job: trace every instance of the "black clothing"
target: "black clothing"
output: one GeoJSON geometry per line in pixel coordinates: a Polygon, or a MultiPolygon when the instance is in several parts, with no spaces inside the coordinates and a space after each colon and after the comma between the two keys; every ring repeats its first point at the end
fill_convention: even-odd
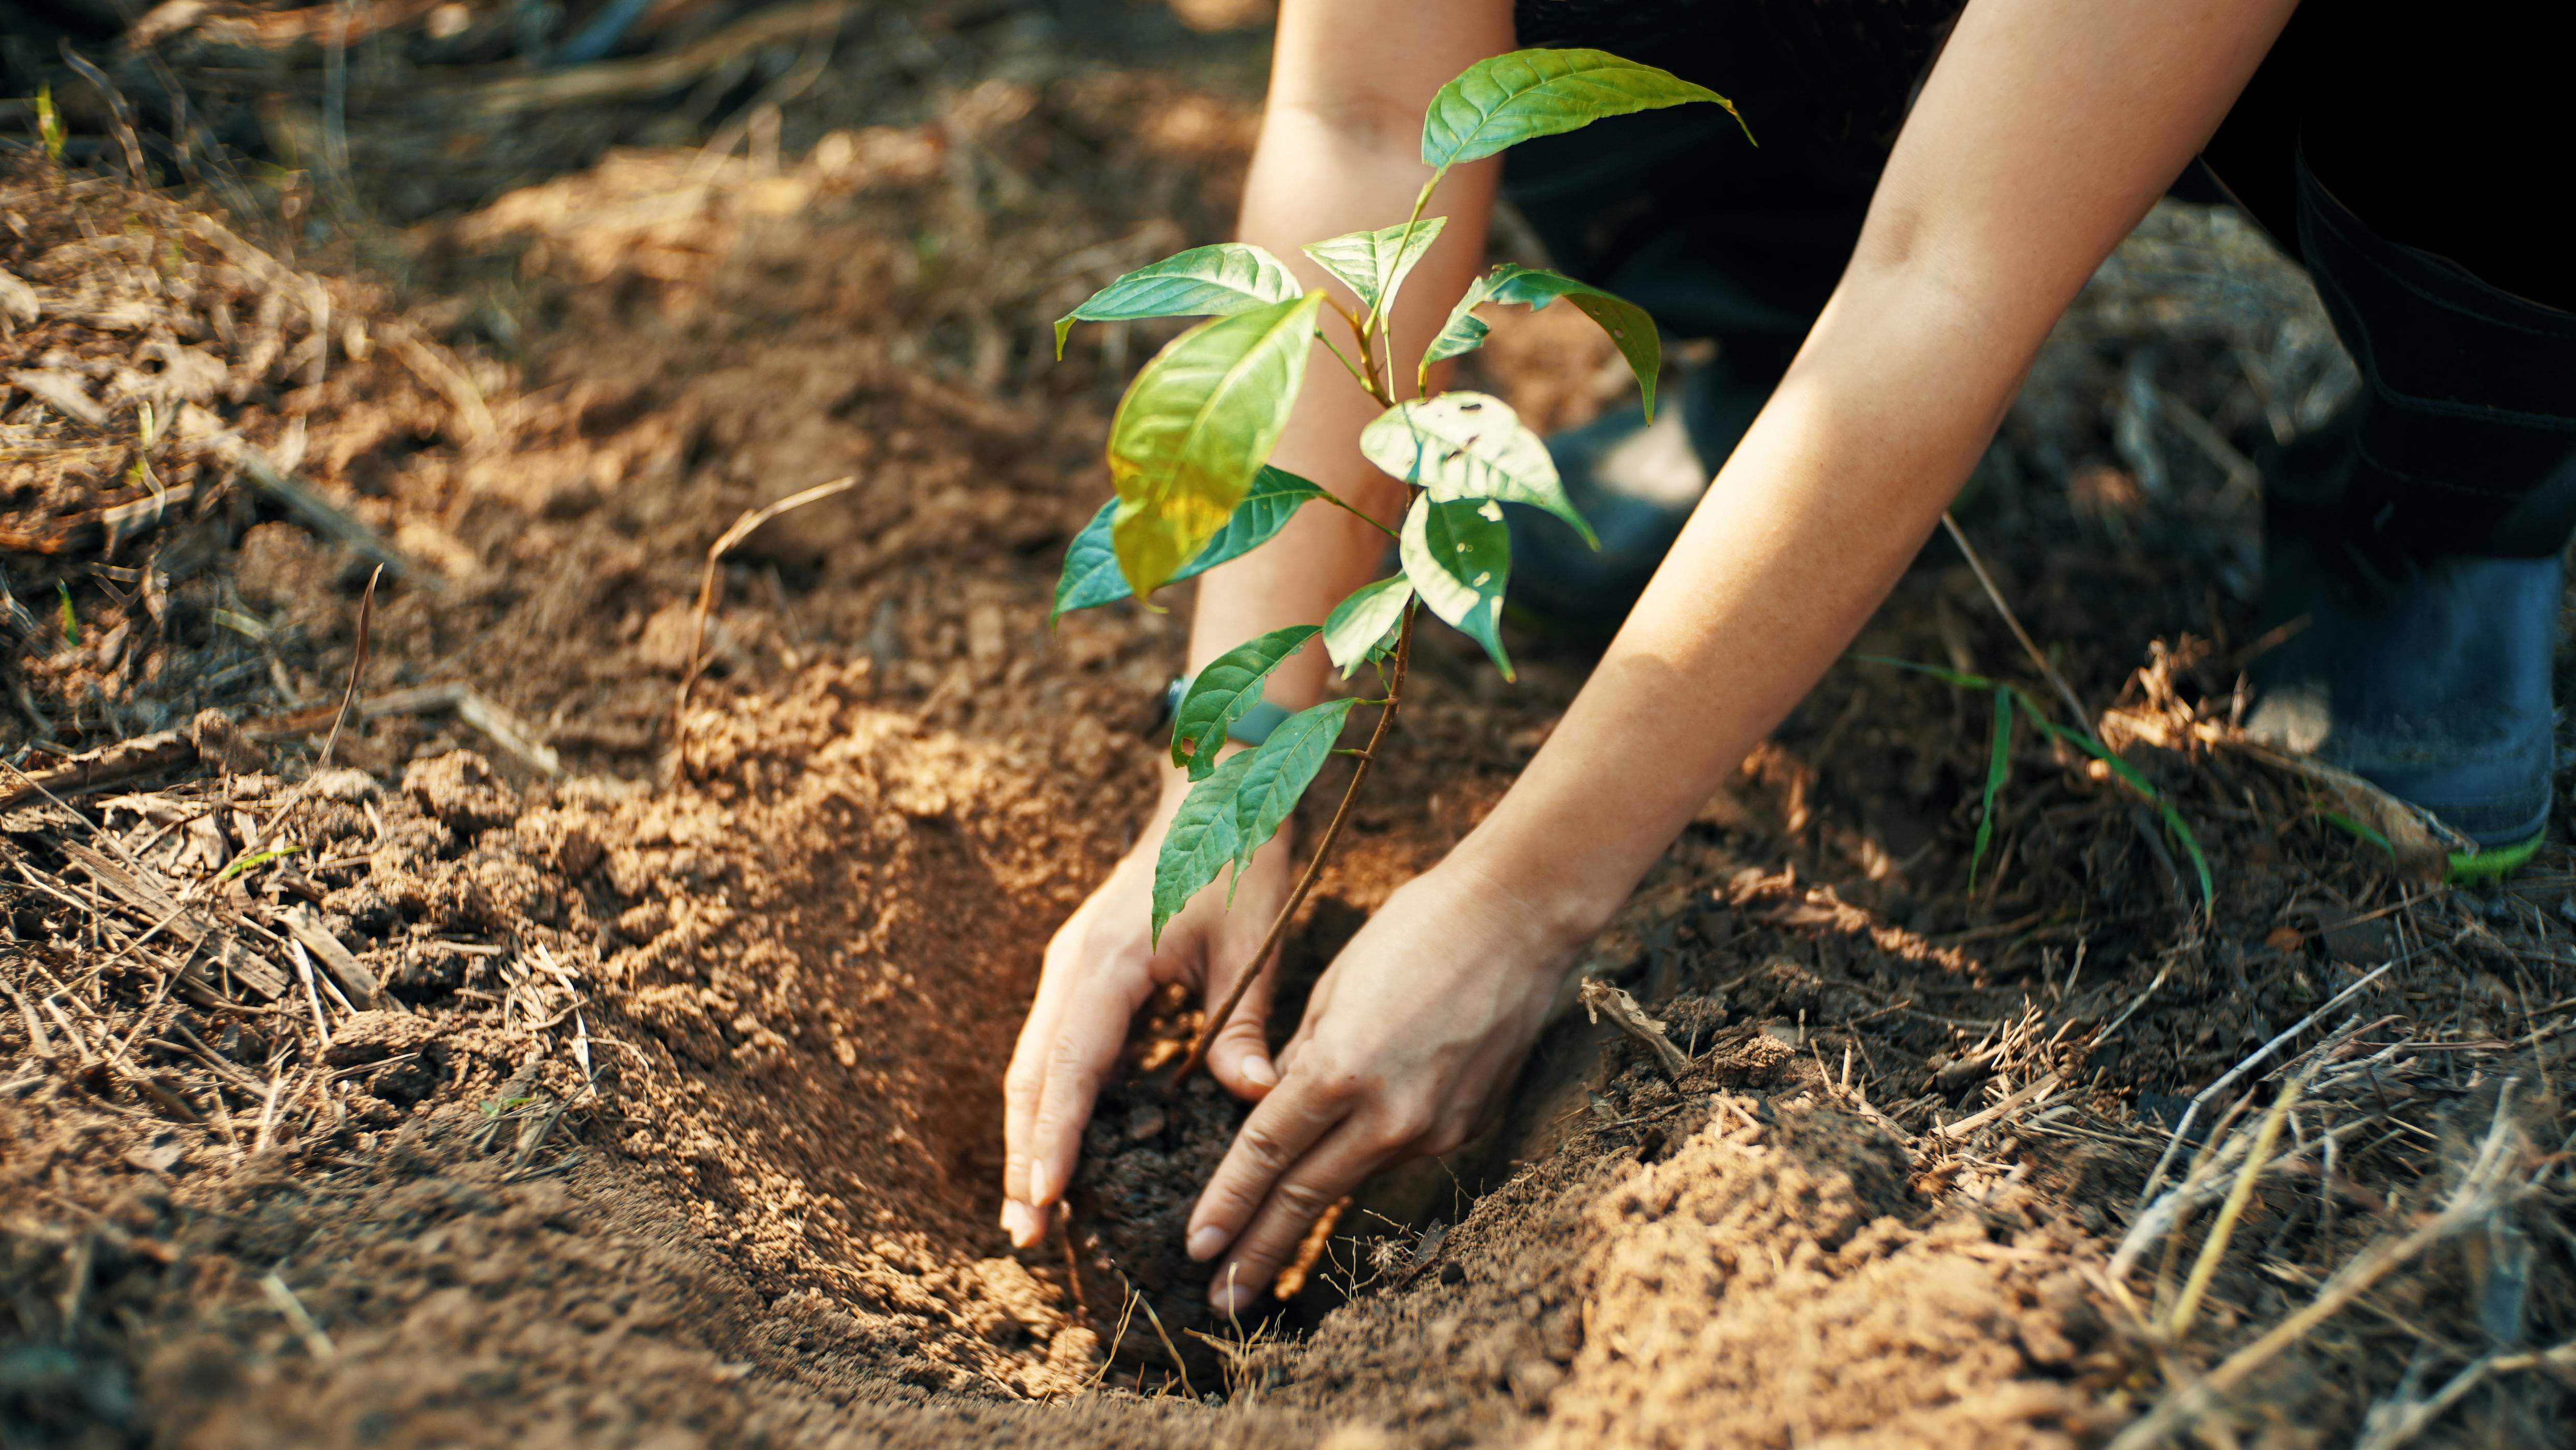
{"type": "MultiPolygon", "coordinates": [[[[2454,0],[2435,22],[2390,0],[2314,0],[2297,14],[2203,155],[2225,190],[2309,269],[2367,385],[2349,426],[2355,458],[2334,513],[2362,551],[2536,557],[2562,549],[2576,526],[2576,309],[2576,279],[2563,229],[2549,221],[2546,177],[2568,172],[2567,124],[2557,107],[2569,24],[2545,6],[2454,0]]],[[[1519,0],[1520,43],[1593,46],[1662,66],[1736,100],[1759,146],[1714,107],[1679,107],[1615,119],[1507,152],[1504,189],[1565,270],[1635,300],[1677,336],[1722,338],[1720,368],[1735,387],[1768,387],[1785,368],[1846,264],[1899,122],[1959,7],[1948,0],[1519,0]]]]}

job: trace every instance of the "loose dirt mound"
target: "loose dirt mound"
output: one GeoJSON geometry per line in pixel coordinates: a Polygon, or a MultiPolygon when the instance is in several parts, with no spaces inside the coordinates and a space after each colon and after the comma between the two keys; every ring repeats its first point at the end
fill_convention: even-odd
{"type": "MultiPolygon", "coordinates": [[[[37,300],[6,346],[9,400],[12,765],[50,783],[6,808],[0,1155],[7,1235],[0,1427],[13,1444],[809,1444],[1015,1438],[1100,1444],[2091,1443],[2222,1383],[2212,1438],[2374,1433],[2426,1414],[2436,1439],[2550,1440],[2571,1410],[2546,1350],[2576,1332],[2557,1052],[2570,996],[2567,855],[2555,847],[2507,893],[2446,892],[2402,871],[2403,818],[2233,736],[2253,498],[2240,450],[2322,415],[2345,375],[2284,264],[2213,213],[2160,211],[2070,317],[1963,510],[2011,599],[2214,869],[2206,902],[2186,843],[2136,789],[2071,745],[2019,735],[1979,854],[1991,697],[1877,663],[1839,669],[1677,844],[1585,966],[1640,998],[1693,1063],[1673,1081],[1609,1026],[1563,1017],[1487,1139],[1362,1192],[1277,1320],[1209,1322],[1167,1229],[1221,1139],[1138,1096],[1093,1130],[1135,1191],[1026,1257],[995,1230],[999,1073],[1046,934],[1120,851],[1149,799],[1154,703],[1179,654],[1179,621],[1125,606],[1043,628],[1057,545],[1105,496],[1096,445],[1119,378],[1159,333],[1086,332],[1057,371],[1042,324],[1098,280],[1222,227],[1252,112],[1158,76],[1099,73],[1039,82],[969,75],[932,114],[773,164],[634,150],[409,239],[421,299],[300,274],[168,202],[33,172],[14,182],[0,260],[37,300]],[[724,567],[680,757],[671,716],[706,545],[741,509],[853,472],[857,487],[758,536],[724,567]],[[2431,1222],[2442,1229],[2285,1350],[2264,1331],[2431,1222]],[[1121,1274],[1149,1293],[1210,1407],[1189,1402],[1121,1274]],[[363,610],[369,548],[401,561],[363,610]],[[321,761],[353,666],[363,688],[321,761]]],[[[1280,1027],[1342,939],[1491,806],[1581,683],[1581,651],[1520,640],[1524,685],[1505,691],[1464,641],[1433,633],[1392,756],[1290,950],[1280,1027]]],[[[2035,683],[1971,574],[1938,542],[1861,640],[1862,653],[2035,683]]],[[[1564,424],[1599,405],[1600,342],[1541,317],[1505,321],[1482,382],[1564,424]]]]}

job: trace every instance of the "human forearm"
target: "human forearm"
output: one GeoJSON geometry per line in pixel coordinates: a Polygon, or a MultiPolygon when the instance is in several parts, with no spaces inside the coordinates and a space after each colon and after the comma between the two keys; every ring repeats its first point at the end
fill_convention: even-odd
{"type": "Polygon", "coordinates": [[[1577,941],[1595,929],[1711,791],[1831,664],[1913,556],[1983,449],[2048,329],[2087,276],[2197,150],[2288,13],[2286,0],[1979,0],[1970,7],[1892,158],[1853,262],[1786,379],[1716,481],[1589,685],[1516,788],[1461,853],[1577,941]]]}
{"type": "MultiPolygon", "coordinates": [[[[1354,299],[1299,250],[1307,242],[1403,222],[1431,171],[1418,160],[1419,117],[1436,88],[1465,66],[1511,45],[1508,7],[1478,0],[1351,17],[1352,0],[1306,0],[1284,9],[1269,105],[1247,184],[1238,236],[1284,259],[1308,287],[1324,286],[1343,307],[1354,299]],[[1378,54],[1366,60],[1348,53],[1351,37],[1375,32],[1378,54]]],[[[1294,624],[1320,624],[1341,597],[1377,577],[1388,536],[1345,511],[1310,505],[1272,545],[1211,572],[1200,582],[1189,657],[1192,669],[1260,633],[1294,624]]],[[[1272,460],[1392,527],[1400,517],[1406,490],[1364,461],[1357,448],[1358,432],[1382,409],[1320,342],[1310,354],[1305,387],[1272,460]]],[[[1453,169],[1424,214],[1448,217],[1444,232],[1409,278],[1392,320],[1399,397],[1412,395],[1410,367],[1479,266],[1497,173],[1495,163],[1453,169]]],[[[1269,697],[1293,709],[1321,698],[1327,665],[1321,650],[1309,648],[1283,666],[1268,684],[1269,697]]],[[[1361,362],[1349,329],[1328,308],[1322,323],[1343,359],[1361,362]]]]}
{"type": "Polygon", "coordinates": [[[1907,279],[1890,277],[1839,294],[1805,352],[1727,464],[1564,720],[1499,807],[1456,854],[1544,919],[1569,944],[1589,938],[1707,798],[1831,665],[1915,555],[1989,438],[2020,377],[2021,359],[2008,354],[1995,366],[1990,336],[1971,343],[1970,319],[1907,279]]]}

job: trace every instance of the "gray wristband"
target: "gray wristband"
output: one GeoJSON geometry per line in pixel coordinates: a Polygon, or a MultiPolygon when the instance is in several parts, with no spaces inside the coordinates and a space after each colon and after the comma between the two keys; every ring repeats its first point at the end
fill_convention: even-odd
{"type": "MultiPolygon", "coordinates": [[[[1253,705],[1227,732],[1230,739],[1256,747],[1265,742],[1271,734],[1292,712],[1265,699],[1253,705]]],[[[1194,680],[1194,675],[1174,677],[1168,686],[1165,705],[1167,719],[1175,717],[1194,680]]]]}

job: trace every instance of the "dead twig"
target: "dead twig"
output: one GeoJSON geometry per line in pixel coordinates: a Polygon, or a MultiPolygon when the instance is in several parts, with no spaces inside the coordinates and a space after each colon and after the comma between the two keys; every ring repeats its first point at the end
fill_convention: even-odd
{"type": "Polygon", "coordinates": [[[1586,978],[1579,986],[1577,995],[1589,1021],[1597,1025],[1606,1011],[1614,1026],[1646,1046],[1668,1077],[1676,1082],[1689,1067],[1690,1058],[1668,1039],[1665,1022],[1649,1017],[1628,993],[1597,978],[1586,978]]]}
{"type": "Polygon", "coordinates": [[[2237,1082],[2246,1072],[2284,1044],[2310,1028],[2327,1013],[2399,964],[2394,959],[2351,984],[2316,1010],[2257,1049],[2216,1080],[2197,1092],[2169,1135],[2168,1141],[2137,1202],[2142,1207],[2155,1193],[2178,1148],[2202,1107],[2237,1082]]]}
{"type": "Polygon", "coordinates": [[[1984,1126],[2007,1119],[2026,1107],[2043,1100],[2060,1086],[2059,1076],[2053,1072],[2034,1080],[1997,1103],[1968,1117],[1933,1128],[1929,1136],[1960,1142],[1984,1126]]]}
{"type": "MultiPolygon", "coordinates": [[[[1114,1332],[1113,1339],[1092,1379],[1094,1385],[1100,1382],[1114,1362],[1118,1350],[1123,1344],[1123,1337],[1131,1323],[1136,1305],[1141,1302],[1141,1297],[1129,1284],[1127,1299],[1122,1307],[1122,1311],[1114,1332]]],[[[1070,1244],[1068,1238],[1068,1250],[1070,1255],[1070,1244]]]]}
{"type": "Polygon", "coordinates": [[[295,942],[319,959],[346,992],[354,1008],[365,1009],[373,1006],[379,991],[379,984],[373,972],[369,969],[300,904],[276,914],[295,942]]]}
{"type": "Polygon", "coordinates": [[[680,89],[737,55],[839,23],[854,8],[854,0],[809,0],[769,8],[668,54],[596,62],[546,74],[488,82],[453,96],[469,110],[487,116],[504,117],[527,111],[644,97],[680,89]]]}
{"type": "Polygon", "coordinates": [[[14,983],[6,978],[0,978],[0,989],[5,989],[19,1009],[28,1032],[31,1053],[46,1064],[53,1063],[55,1055],[48,1031],[28,1000],[14,983]]]}
{"type": "Polygon", "coordinates": [[[185,730],[168,730],[126,740],[74,757],[52,767],[21,773],[21,782],[0,790],[0,812],[49,795],[61,796],[182,767],[198,760],[198,750],[185,730]]]}
{"type": "Polygon", "coordinates": [[[155,932],[164,927],[194,947],[215,938],[215,957],[231,975],[273,1001],[289,991],[287,978],[267,961],[229,941],[227,935],[193,909],[180,901],[139,862],[131,872],[77,842],[63,841],[59,848],[108,894],[143,912],[154,922],[155,932]]]}
{"type": "Polygon", "coordinates": [[[1198,1398],[1190,1383],[1184,1359],[1162,1324],[1153,1305],[1129,1285],[1130,1293],[1144,1310],[1159,1340],[1178,1371],[1185,1396],[1193,1400],[1198,1398]]]}
{"type": "Polygon", "coordinates": [[[260,1286],[272,1306],[289,1323],[313,1360],[326,1365],[336,1363],[337,1348],[292,1291],[276,1273],[272,1272],[261,1277],[260,1286]]]}
{"type": "Polygon", "coordinates": [[[2264,1117],[2226,1199],[2165,1326],[2167,1337],[2178,1342],[2186,1335],[2240,1217],[2245,1204],[2272,1151],[2288,1113],[2307,1083],[2307,1073],[2292,1081],[2264,1117]]]}
{"type": "Polygon", "coordinates": [[[352,705],[358,696],[362,675],[369,655],[373,605],[377,585],[384,572],[380,563],[370,575],[359,608],[351,667],[342,698],[315,766],[316,773],[329,766],[352,705]]]}
{"type": "Polygon", "coordinates": [[[280,1071],[273,1074],[267,1089],[260,1118],[250,1156],[255,1159],[265,1152],[270,1145],[282,1091],[288,1080],[288,1074],[280,1071]]]}
{"type": "Polygon", "coordinates": [[[446,582],[388,544],[375,530],[278,466],[257,449],[244,442],[234,454],[245,477],[288,509],[313,531],[435,592],[445,593],[446,582]]]}
{"type": "Polygon", "coordinates": [[[2098,740],[2091,717],[2065,680],[2038,647],[2004,598],[1979,555],[1951,514],[1944,510],[1942,523],[1962,553],[1987,596],[2032,661],[2069,709],[2077,727],[2089,738],[2098,740]]]}
{"type": "Polygon", "coordinates": [[[702,668],[707,625],[713,608],[718,565],[723,555],[764,524],[782,514],[845,491],[857,484],[857,475],[849,475],[805,490],[743,513],[709,548],[695,610],[691,646],[672,710],[672,735],[679,774],[688,774],[686,723],[685,714],[689,697],[702,668]]]}
{"type": "MultiPolygon", "coordinates": [[[[514,713],[471,685],[458,682],[398,690],[358,700],[353,711],[362,721],[397,715],[422,715],[450,711],[530,769],[549,778],[561,778],[563,770],[558,752],[536,740],[536,732],[514,713]]],[[[264,743],[310,735],[324,728],[332,716],[326,708],[249,722],[241,728],[250,739],[264,743]]]]}
{"type": "Polygon", "coordinates": [[[2377,1239],[2336,1273],[2309,1303],[2230,1356],[2206,1376],[2170,1394],[2113,1440],[2108,1450],[2147,1450],[2181,1435],[2216,1410],[2224,1398],[2275,1357],[2408,1262],[2447,1237],[2481,1222],[2503,1202],[2504,1148],[2512,1130],[2509,1108],[2513,1078],[2507,1080],[2481,1153],[2444,1210],[2402,1236],[2377,1239]]]}

